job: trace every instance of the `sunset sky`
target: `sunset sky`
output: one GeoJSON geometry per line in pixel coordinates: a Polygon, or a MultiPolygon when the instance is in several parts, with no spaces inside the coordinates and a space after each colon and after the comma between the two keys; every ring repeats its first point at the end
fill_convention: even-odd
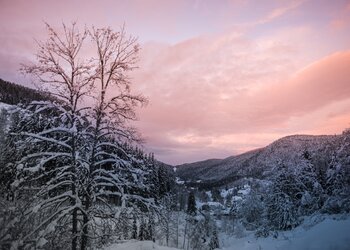
{"type": "Polygon", "coordinates": [[[124,22],[128,33],[138,37],[142,48],[140,54],[139,69],[132,73],[134,90],[147,96],[150,102],[148,106],[139,110],[139,120],[136,125],[146,140],[145,150],[154,152],[158,160],[173,164],[177,164],[212,158],[222,158],[264,146],[281,137],[293,134],[335,134],[350,126],[350,0],[172,0],[89,1],[85,0],[59,1],[55,0],[35,1],[0,0],[0,78],[29,86],[29,79],[19,74],[19,64],[33,61],[36,48],[35,39],[46,40],[45,21],[57,28],[63,23],[77,21],[79,25],[109,26],[117,31],[124,22]]]}

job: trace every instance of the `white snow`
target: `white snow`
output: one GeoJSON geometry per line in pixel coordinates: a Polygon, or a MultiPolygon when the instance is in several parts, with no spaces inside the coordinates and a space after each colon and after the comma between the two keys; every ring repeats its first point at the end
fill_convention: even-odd
{"type": "Polygon", "coordinates": [[[182,185],[186,182],[182,180],[178,177],[176,177],[175,182],[180,185],[182,185]]]}
{"type": "Polygon", "coordinates": [[[48,241],[44,238],[40,238],[38,242],[36,243],[36,247],[40,248],[44,246],[48,241]]]}
{"type": "Polygon", "coordinates": [[[230,194],[234,192],[235,189],[233,188],[228,189],[226,190],[227,189],[222,189],[220,194],[221,194],[222,197],[225,198],[230,194]]]}
{"type": "Polygon", "coordinates": [[[238,238],[226,235],[220,235],[221,249],[228,250],[238,249],[243,250],[257,250],[255,249],[264,250],[330,250],[334,249],[339,250],[350,250],[350,216],[345,220],[336,220],[329,216],[321,222],[315,225],[310,228],[310,221],[304,223],[293,230],[284,232],[279,232],[279,236],[276,239],[272,237],[262,238],[255,238],[254,233],[248,232],[246,237],[238,238]]]}
{"type": "Polygon", "coordinates": [[[216,202],[210,201],[205,204],[208,204],[210,206],[224,208],[224,204],[223,206],[220,202],[216,202]]]}
{"type": "Polygon", "coordinates": [[[33,213],[37,213],[39,210],[41,206],[40,204],[35,206],[32,208],[33,213]]]}
{"type": "Polygon", "coordinates": [[[212,200],[212,192],[210,191],[206,191],[208,192],[204,192],[208,195],[209,200],[212,200]]]}
{"type": "Polygon", "coordinates": [[[244,189],[239,190],[238,193],[238,194],[247,195],[250,193],[251,189],[249,185],[247,184],[245,184],[243,188],[244,189]]]}
{"type": "MultiPolygon", "coordinates": [[[[279,232],[278,237],[274,238],[270,236],[266,238],[256,238],[253,232],[249,232],[245,231],[242,238],[238,238],[232,235],[220,234],[219,233],[220,249],[225,250],[301,250],[350,250],[350,216],[347,216],[347,219],[339,219],[340,216],[333,217],[329,216],[320,215],[318,216],[306,218],[304,223],[300,226],[290,231],[279,232]]],[[[100,250],[174,250],[178,249],[159,245],[151,241],[140,241],[132,240],[110,245],[100,250]]]]}
{"type": "MultiPolygon", "coordinates": [[[[6,110],[8,114],[12,113],[13,112],[17,109],[17,106],[7,104],[0,102],[0,114],[2,114],[3,110],[6,110]]],[[[4,125],[2,129],[4,129],[4,131],[8,131],[10,124],[10,119],[9,121],[10,116],[8,115],[9,116],[5,117],[7,119],[3,125],[4,125]]]]}
{"type": "Polygon", "coordinates": [[[240,201],[244,199],[240,196],[233,196],[232,199],[232,201],[240,201]]]}
{"type": "Polygon", "coordinates": [[[178,248],[172,248],[164,246],[160,246],[155,243],[151,241],[127,241],[127,242],[119,244],[114,244],[107,247],[103,248],[103,250],[175,250],[178,248]]]}
{"type": "Polygon", "coordinates": [[[9,109],[13,109],[16,107],[14,105],[10,105],[5,103],[0,102],[0,112],[2,109],[11,110],[9,109]]]}

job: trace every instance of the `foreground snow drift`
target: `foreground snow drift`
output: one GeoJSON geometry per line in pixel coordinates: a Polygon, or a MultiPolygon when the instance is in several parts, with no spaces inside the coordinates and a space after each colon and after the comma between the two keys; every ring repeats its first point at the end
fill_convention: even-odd
{"type": "Polygon", "coordinates": [[[16,107],[17,106],[8,104],[1,102],[0,103],[0,112],[3,108],[4,109],[8,110],[16,108],[16,107]]]}
{"type": "Polygon", "coordinates": [[[130,241],[120,244],[114,244],[110,246],[104,248],[103,250],[176,250],[176,248],[172,248],[163,246],[160,246],[155,243],[151,241],[130,241]]]}
{"type": "Polygon", "coordinates": [[[310,218],[302,225],[293,230],[280,233],[277,239],[271,237],[265,238],[260,238],[256,239],[253,234],[249,234],[244,237],[239,239],[232,237],[222,236],[221,245],[222,249],[229,250],[239,249],[240,250],[297,250],[350,250],[350,216],[345,220],[335,220],[330,217],[327,217],[321,222],[313,226],[311,225],[317,222],[318,218],[310,218]]]}
{"type": "MultiPolygon", "coordinates": [[[[256,239],[253,233],[247,233],[245,237],[237,238],[233,236],[221,235],[220,245],[223,250],[350,250],[350,216],[345,220],[337,220],[331,217],[322,218],[318,217],[310,217],[301,226],[290,231],[280,232],[277,239],[272,237],[256,239]]],[[[137,241],[133,240],[118,244],[114,244],[104,248],[103,250],[174,250],[177,249],[158,245],[150,241],[137,241]]]]}

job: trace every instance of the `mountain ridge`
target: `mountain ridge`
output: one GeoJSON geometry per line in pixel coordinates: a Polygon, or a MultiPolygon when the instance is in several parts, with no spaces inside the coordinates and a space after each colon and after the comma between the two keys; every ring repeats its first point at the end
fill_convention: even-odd
{"type": "Polygon", "coordinates": [[[264,147],[252,150],[238,155],[232,156],[222,159],[212,159],[196,162],[176,165],[176,176],[187,182],[191,186],[195,186],[200,187],[205,185],[214,186],[221,186],[230,184],[242,178],[251,178],[264,179],[269,175],[273,167],[277,164],[289,161],[295,162],[296,164],[302,160],[302,154],[308,152],[311,156],[318,167],[321,168],[330,161],[331,153],[340,142],[341,135],[307,135],[297,134],[283,137],[275,141],[264,147]]]}

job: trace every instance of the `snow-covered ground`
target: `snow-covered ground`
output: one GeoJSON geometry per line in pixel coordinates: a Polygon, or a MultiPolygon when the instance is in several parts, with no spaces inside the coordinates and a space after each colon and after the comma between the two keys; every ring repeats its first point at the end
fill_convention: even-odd
{"type": "Polygon", "coordinates": [[[163,246],[160,246],[155,243],[151,241],[127,241],[127,242],[119,244],[114,244],[110,246],[104,248],[103,250],[176,250],[176,248],[172,248],[163,246]]]}
{"type": "Polygon", "coordinates": [[[6,109],[7,110],[15,108],[15,106],[0,102],[0,112],[2,109],[6,109]]]}
{"type": "MultiPolygon", "coordinates": [[[[220,234],[220,249],[227,250],[350,250],[350,218],[348,215],[347,219],[341,219],[330,216],[321,217],[311,217],[305,220],[304,224],[293,230],[285,232],[279,232],[278,238],[273,238],[272,236],[265,238],[256,238],[252,232],[247,232],[245,236],[241,238],[220,234]]],[[[137,241],[133,240],[118,244],[114,244],[102,249],[105,250],[175,250],[176,248],[161,246],[151,241],[137,241]]]]}
{"type": "Polygon", "coordinates": [[[182,185],[186,182],[182,180],[178,177],[176,177],[175,182],[180,185],[182,185]]]}
{"type": "Polygon", "coordinates": [[[337,220],[328,216],[319,223],[313,226],[312,224],[316,223],[319,218],[309,218],[300,226],[290,231],[280,233],[276,240],[274,237],[260,238],[256,239],[252,233],[247,233],[246,237],[240,238],[230,237],[222,235],[220,241],[222,250],[232,250],[236,249],[243,250],[350,250],[350,216],[345,220],[337,220]]]}

